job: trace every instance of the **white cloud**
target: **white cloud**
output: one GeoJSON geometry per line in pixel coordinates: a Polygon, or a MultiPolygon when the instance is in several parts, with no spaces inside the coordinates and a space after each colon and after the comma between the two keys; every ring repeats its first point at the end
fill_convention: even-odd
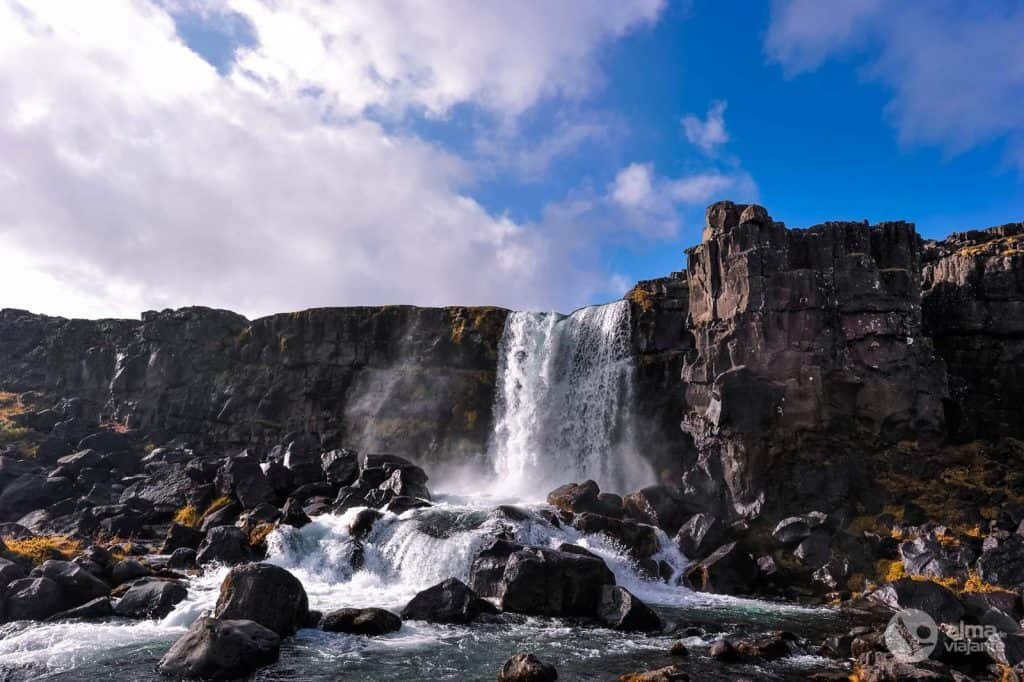
{"type": "Polygon", "coordinates": [[[685,210],[703,206],[714,201],[728,198],[740,201],[757,199],[757,188],[752,178],[743,169],[727,170],[712,169],[688,174],[675,178],[659,176],[651,164],[633,163],[620,170],[608,189],[607,199],[621,210],[624,223],[633,229],[651,236],[675,236],[681,225],[681,215],[685,210]]]}
{"type": "Polygon", "coordinates": [[[707,153],[713,153],[716,148],[724,144],[729,140],[724,121],[724,114],[727,104],[723,101],[716,101],[711,104],[704,120],[693,114],[686,115],[682,120],[685,135],[689,141],[707,153]]]}
{"type": "Polygon", "coordinates": [[[341,115],[357,114],[369,106],[422,108],[441,116],[457,103],[472,101],[505,114],[520,114],[547,95],[579,96],[601,80],[595,61],[596,46],[658,19],[665,0],[605,3],[534,0],[511,2],[456,0],[426,4],[412,0],[337,3],[320,0],[224,0],[227,7],[251,20],[260,45],[239,55],[240,70],[262,86],[292,97],[311,88],[322,90],[341,115]]]}
{"type": "Polygon", "coordinates": [[[649,205],[654,198],[654,191],[652,185],[652,168],[651,164],[632,163],[618,172],[611,189],[611,195],[614,200],[625,208],[639,208],[649,205]]]}
{"type": "Polygon", "coordinates": [[[605,286],[609,275],[572,265],[577,236],[542,225],[523,225],[488,211],[466,193],[472,171],[468,161],[410,134],[390,133],[367,114],[384,109],[396,115],[416,109],[443,116],[459,103],[482,107],[501,116],[515,116],[545,98],[579,96],[600,81],[594,57],[603,43],[658,18],[662,0],[607,4],[446,2],[424,6],[410,2],[341,3],[229,0],[202,6],[202,12],[239,12],[253,24],[260,45],[238,53],[236,68],[223,76],[183,43],[167,10],[197,9],[191,1],[105,3],[103,13],[86,3],[0,0],[0,271],[34,285],[5,288],[0,304],[62,314],[136,315],[140,308],[201,304],[232,308],[251,315],[318,305],[400,303],[572,307],[605,286]]]}
{"type": "Polygon", "coordinates": [[[862,60],[864,77],[887,84],[893,95],[885,113],[897,128],[902,141],[937,144],[954,153],[1005,136],[1009,138],[1008,150],[1018,155],[1016,160],[1024,169],[1024,119],[1019,112],[1024,111],[1024,7],[1018,3],[883,3],[879,0],[833,3],[797,0],[775,4],[765,46],[767,53],[791,75],[816,68],[832,57],[862,60]]]}

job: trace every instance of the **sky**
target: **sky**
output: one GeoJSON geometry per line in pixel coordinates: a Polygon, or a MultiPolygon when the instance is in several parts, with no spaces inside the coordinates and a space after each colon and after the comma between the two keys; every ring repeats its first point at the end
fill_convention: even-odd
{"type": "Polygon", "coordinates": [[[144,310],[199,305],[232,309],[250,317],[320,306],[399,304],[478,305],[561,311],[621,297],[635,282],[685,268],[685,248],[699,243],[704,207],[715,200],[755,201],[792,228],[830,220],[909,220],[927,238],[1024,219],[1024,2],[789,0],[767,3],[700,0],[430,0],[104,0],[0,0],[0,305],[67,317],[136,317],[144,310]]]}

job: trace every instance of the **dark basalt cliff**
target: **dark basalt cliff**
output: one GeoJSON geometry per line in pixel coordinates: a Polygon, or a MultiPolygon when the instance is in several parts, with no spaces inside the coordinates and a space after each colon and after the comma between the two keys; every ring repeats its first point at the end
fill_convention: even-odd
{"type": "MultiPolygon", "coordinates": [[[[703,242],[688,251],[687,270],[640,283],[629,292],[636,371],[634,430],[642,455],[655,464],[661,482],[679,486],[694,506],[728,517],[779,516],[791,509],[845,509],[854,514],[894,445],[924,452],[944,442],[1024,436],[1024,224],[953,235],[943,242],[923,242],[910,223],[831,222],[805,229],[788,229],[760,207],[721,202],[709,207],[703,242]]],[[[235,313],[199,308],[144,313],[141,320],[64,320],[13,310],[0,311],[0,391],[16,393],[37,413],[63,397],[82,397],[96,421],[119,423],[152,440],[183,436],[217,450],[288,442],[295,431],[319,434],[321,446],[395,452],[424,462],[463,461],[485,451],[491,430],[499,345],[508,311],[492,308],[391,307],[318,309],[249,321],[235,313]]]]}
{"type": "Polygon", "coordinates": [[[156,443],[163,437],[190,436],[198,443],[221,446],[277,443],[289,432],[306,431],[319,434],[325,448],[339,445],[412,454],[428,462],[441,453],[456,457],[479,453],[490,436],[497,350],[507,311],[496,308],[425,308],[393,307],[316,309],[250,321],[232,312],[199,308],[144,313],[141,321],[110,320],[90,321],[46,317],[15,310],[0,310],[0,389],[41,394],[40,402],[67,395],[84,399],[99,420],[116,422],[151,435],[156,443]]]}
{"type": "Polygon", "coordinates": [[[950,395],[947,413],[950,435],[957,440],[1019,436],[1024,429],[1024,223],[1015,223],[978,231],[956,233],[941,242],[928,242],[925,247],[923,272],[925,329],[948,366],[950,395]]]}
{"type": "Polygon", "coordinates": [[[921,244],[912,225],[900,222],[869,226],[864,223],[829,223],[804,230],[790,230],[770,218],[762,207],[725,204],[711,206],[703,243],[689,250],[690,320],[696,351],[682,369],[688,409],[682,428],[695,439],[697,458],[686,474],[686,486],[728,506],[730,514],[755,515],[765,506],[787,508],[813,497],[824,509],[841,505],[856,482],[858,467],[851,465],[866,453],[902,440],[940,441],[943,433],[944,368],[922,330],[920,295],[921,244]]]}

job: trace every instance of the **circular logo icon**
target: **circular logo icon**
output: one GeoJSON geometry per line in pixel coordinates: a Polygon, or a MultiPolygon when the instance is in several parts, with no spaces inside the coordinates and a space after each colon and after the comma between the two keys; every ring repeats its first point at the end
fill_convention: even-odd
{"type": "Polygon", "coordinates": [[[889,622],[884,633],[884,638],[888,648],[898,660],[906,662],[919,662],[928,658],[937,646],[939,637],[939,628],[933,619],[925,612],[915,609],[905,609],[896,613],[889,622]]]}

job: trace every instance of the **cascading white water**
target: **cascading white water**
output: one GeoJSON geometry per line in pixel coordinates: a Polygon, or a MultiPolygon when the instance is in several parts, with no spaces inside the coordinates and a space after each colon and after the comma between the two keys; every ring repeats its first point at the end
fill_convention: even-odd
{"type": "Polygon", "coordinates": [[[634,366],[631,350],[630,303],[623,301],[583,308],[570,314],[518,312],[510,314],[499,349],[495,425],[490,451],[501,491],[531,498],[565,482],[593,479],[603,488],[624,492],[652,482],[651,472],[634,451],[631,412],[634,366]]]}

